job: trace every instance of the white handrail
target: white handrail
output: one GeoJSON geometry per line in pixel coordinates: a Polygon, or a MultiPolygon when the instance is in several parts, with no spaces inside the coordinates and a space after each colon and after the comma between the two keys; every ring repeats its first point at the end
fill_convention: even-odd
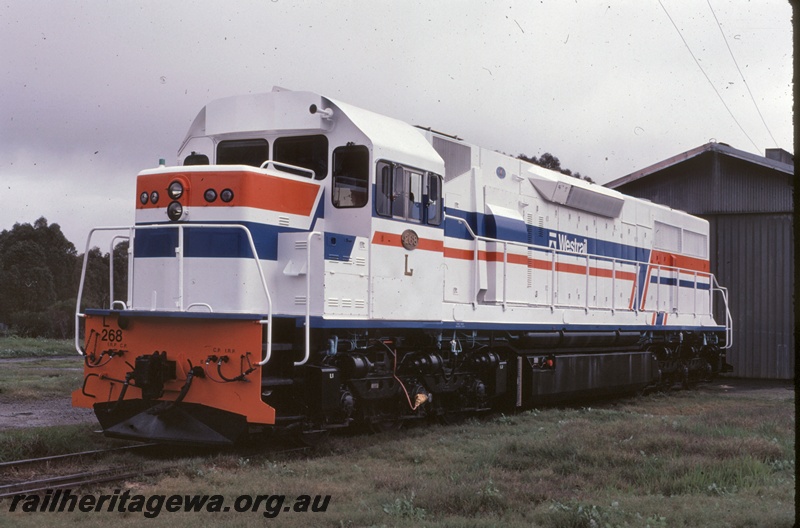
{"type": "Polygon", "coordinates": [[[124,301],[114,301],[114,285],[113,281],[114,273],[114,248],[117,240],[130,240],[130,236],[117,235],[111,239],[109,251],[109,294],[110,308],[113,309],[113,306],[118,302],[123,304],[123,310],[126,306],[124,301]]]}
{"type": "MultiPolygon", "coordinates": [[[[82,268],[78,294],[76,302],[75,321],[75,349],[82,357],[85,353],[80,346],[80,319],[86,317],[80,309],[85,283],[87,265],[91,241],[94,234],[99,231],[129,231],[129,240],[134,241],[129,247],[129,256],[133,256],[133,246],[135,242],[134,234],[136,230],[167,229],[179,229],[179,245],[176,249],[176,253],[179,263],[179,275],[181,279],[179,287],[179,311],[186,311],[196,306],[203,306],[212,311],[211,306],[206,303],[192,303],[184,310],[183,303],[183,286],[182,282],[183,272],[183,229],[187,227],[192,228],[241,229],[245,234],[256,265],[261,283],[267,302],[267,319],[258,321],[262,324],[267,324],[267,348],[265,358],[258,364],[262,366],[268,362],[271,356],[272,344],[272,298],[264,274],[251,232],[246,226],[239,224],[156,224],[152,225],[103,227],[94,228],[88,233],[82,268]]],[[[129,257],[129,297],[133,287],[133,280],[131,272],[133,259],[129,257]]],[[[110,282],[113,284],[113,275],[110,282]]],[[[114,258],[112,253],[109,258],[114,258]]]]}
{"type": "Polygon", "coordinates": [[[273,165],[273,169],[283,173],[293,175],[292,173],[280,169],[278,166],[279,165],[295,170],[306,173],[308,173],[310,178],[314,179],[316,173],[311,169],[306,168],[279,161],[271,160],[265,160],[260,166],[261,169],[266,169],[269,164],[273,165]]]}
{"type": "Polygon", "coordinates": [[[305,335],[305,349],[304,358],[298,362],[294,362],[294,366],[300,366],[305,364],[310,357],[310,331],[311,279],[311,240],[314,236],[321,238],[322,234],[316,231],[308,232],[306,244],[306,300],[305,327],[304,331],[305,335]]]}
{"type": "Polygon", "coordinates": [[[123,227],[103,227],[91,229],[88,235],[85,248],[78,293],[76,301],[75,320],[75,327],[74,346],[79,355],[83,356],[85,353],[80,347],[80,318],[85,317],[85,314],[81,313],[80,308],[83,292],[91,240],[93,234],[97,231],[114,231],[127,230],[132,229],[128,226],[123,227]]]}
{"type": "Polygon", "coordinates": [[[723,298],[725,313],[725,319],[726,343],[723,349],[730,349],[733,345],[733,323],[731,314],[729,309],[727,288],[720,286],[715,276],[711,275],[713,283],[712,290],[720,292],[723,298]]]}

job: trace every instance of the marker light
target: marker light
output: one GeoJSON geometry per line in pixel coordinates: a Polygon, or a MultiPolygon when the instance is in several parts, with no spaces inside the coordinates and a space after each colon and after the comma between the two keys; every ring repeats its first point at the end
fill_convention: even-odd
{"type": "Polygon", "coordinates": [[[176,221],[180,219],[183,213],[183,207],[178,201],[174,201],[169,204],[167,209],[167,213],[169,220],[176,221]]]}
{"type": "Polygon", "coordinates": [[[148,201],[149,197],[148,193],[145,191],[146,192],[142,192],[140,196],[140,201],[142,205],[146,205],[148,201]]]}
{"type": "Polygon", "coordinates": [[[175,200],[179,199],[182,195],[184,190],[183,186],[178,180],[171,182],[168,188],[168,194],[171,199],[175,200]]]}
{"type": "Polygon", "coordinates": [[[151,203],[155,205],[158,202],[159,198],[159,194],[157,191],[153,191],[150,195],[150,199],[151,203]]]}
{"type": "Polygon", "coordinates": [[[217,198],[217,194],[215,190],[213,189],[209,189],[205,191],[204,196],[205,200],[210,203],[214,202],[217,198]]]}
{"type": "Polygon", "coordinates": [[[234,196],[233,191],[230,189],[225,189],[220,193],[220,197],[222,201],[227,203],[231,201],[233,201],[232,200],[234,196]]]}

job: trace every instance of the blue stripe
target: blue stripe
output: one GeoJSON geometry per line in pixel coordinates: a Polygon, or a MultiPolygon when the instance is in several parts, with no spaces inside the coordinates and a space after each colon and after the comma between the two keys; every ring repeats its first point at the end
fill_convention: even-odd
{"type": "MultiPolygon", "coordinates": [[[[197,228],[187,224],[184,228],[184,257],[225,258],[243,258],[252,259],[253,255],[245,232],[237,228],[197,228]]],[[[178,230],[173,227],[138,230],[135,235],[134,248],[134,258],[175,257],[175,250],[178,246],[178,230]]],[[[248,228],[252,235],[256,251],[261,260],[277,260],[278,235],[282,233],[307,231],[301,229],[282,227],[250,222],[223,222],[220,224],[241,224],[248,228]]]]}
{"type": "Polygon", "coordinates": [[[324,236],[324,259],[329,260],[347,261],[350,259],[356,238],[354,235],[348,235],[337,233],[330,233],[326,232],[324,236]]]}
{"type": "Polygon", "coordinates": [[[524,243],[529,242],[530,229],[523,221],[497,215],[485,215],[487,237],[498,239],[524,243]]]}
{"type": "MultiPolygon", "coordinates": [[[[523,223],[513,219],[493,215],[446,208],[447,218],[444,224],[446,237],[463,240],[473,240],[463,223],[451,217],[461,218],[466,221],[474,233],[479,236],[529,244],[541,248],[549,249],[554,247],[559,250],[562,238],[578,244],[585,244],[585,251],[592,256],[596,256],[648,263],[650,256],[650,250],[616,242],[597,239],[523,223]]],[[[642,276],[642,285],[646,276],[642,276]]]]}
{"type": "MultiPolygon", "coordinates": [[[[185,257],[206,258],[254,258],[246,234],[240,228],[193,228],[191,223],[185,223],[184,228],[184,253],[185,257]]],[[[279,233],[292,233],[313,231],[318,219],[324,218],[324,210],[325,194],[324,189],[308,230],[252,222],[231,221],[214,223],[223,225],[228,224],[244,225],[251,233],[256,251],[261,260],[277,260],[278,238],[279,233]]],[[[164,229],[141,229],[136,231],[134,245],[134,258],[164,258],[175,257],[175,250],[178,246],[178,231],[174,224],[165,224],[164,229]]],[[[155,225],[153,224],[136,224],[140,225],[155,225]]]]}
{"type": "MultiPolygon", "coordinates": [[[[687,288],[694,289],[695,285],[693,281],[682,280],[678,281],[679,280],[675,278],[661,277],[651,276],[650,280],[651,284],[658,284],[672,286],[678,285],[683,288],[687,288]]],[[[697,287],[698,290],[710,290],[710,284],[698,282],[697,287]]]]}

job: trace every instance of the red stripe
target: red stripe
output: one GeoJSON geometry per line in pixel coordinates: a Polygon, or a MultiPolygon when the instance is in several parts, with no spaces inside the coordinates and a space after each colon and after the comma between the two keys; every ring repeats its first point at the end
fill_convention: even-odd
{"type": "Polygon", "coordinates": [[[703,272],[710,272],[710,264],[709,260],[682,255],[675,254],[657,250],[651,251],[650,265],[662,265],[662,269],[677,268],[684,270],[703,272]]]}
{"type": "Polygon", "coordinates": [[[177,180],[183,184],[184,194],[177,200],[185,206],[196,207],[221,207],[242,206],[296,215],[309,216],[313,214],[313,208],[321,187],[319,183],[311,180],[303,181],[263,173],[240,170],[230,171],[204,171],[139,175],[137,182],[137,209],[165,208],[171,200],[166,192],[170,183],[177,180]],[[154,205],[149,202],[144,205],[138,200],[139,195],[144,192],[151,194],[155,190],[160,196],[158,204],[154,205]],[[219,196],[223,189],[233,190],[234,198],[230,203],[222,202],[219,196]],[[207,189],[215,190],[218,197],[212,204],[205,201],[204,194],[207,189]]]}
{"type": "MultiPolygon", "coordinates": [[[[652,250],[650,260],[647,271],[641,303],[640,310],[645,310],[645,305],[653,271],[657,270],[659,266],[662,271],[671,272],[678,272],[676,280],[680,281],[680,273],[692,274],[694,271],[705,276],[711,276],[706,274],[710,273],[710,263],[708,260],[656,250],[652,250]]],[[[633,299],[631,299],[631,309],[633,305],[633,299]]]]}
{"type": "MultiPolygon", "coordinates": [[[[530,268],[547,271],[552,269],[552,262],[548,260],[536,259],[529,258],[525,255],[513,254],[507,254],[507,262],[511,264],[516,264],[525,265],[530,268]]],[[[474,260],[474,254],[473,250],[444,247],[444,258],[453,258],[463,260],[474,260]]],[[[586,275],[586,266],[584,265],[557,262],[555,268],[556,272],[561,272],[586,275]]],[[[489,262],[503,262],[503,252],[495,252],[479,251],[478,259],[489,262]]],[[[615,271],[610,269],[594,267],[589,267],[589,276],[611,278],[615,276],[615,271]]],[[[636,273],[616,270],[616,279],[633,281],[636,273]]]]}
{"type": "MultiPolygon", "coordinates": [[[[373,244],[394,247],[404,247],[402,243],[401,235],[393,233],[375,231],[372,241],[373,244]]],[[[444,241],[424,238],[419,238],[418,243],[415,249],[427,251],[442,252],[444,247],[443,242],[444,241]]]]}

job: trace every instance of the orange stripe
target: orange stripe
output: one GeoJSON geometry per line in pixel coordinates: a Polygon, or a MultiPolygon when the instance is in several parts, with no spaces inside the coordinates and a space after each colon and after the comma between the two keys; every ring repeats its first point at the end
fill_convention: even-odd
{"type": "Polygon", "coordinates": [[[141,175],[137,179],[137,209],[165,208],[171,201],[167,193],[168,186],[175,180],[180,181],[184,187],[184,194],[177,200],[185,206],[200,207],[219,207],[242,206],[284,213],[311,216],[321,185],[311,180],[306,181],[289,179],[284,177],[250,171],[236,170],[236,171],[184,172],[178,173],[141,175]],[[138,198],[142,192],[151,193],[156,190],[160,196],[158,204],[141,204],[138,198]],[[219,195],[223,189],[231,189],[234,194],[234,200],[228,203],[222,202],[219,195]],[[214,189],[219,197],[212,203],[205,202],[204,194],[207,189],[214,189]]]}
{"type": "Polygon", "coordinates": [[[702,272],[710,272],[710,261],[702,259],[688,256],[675,254],[657,250],[653,250],[651,254],[650,264],[660,265],[666,267],[702,272]]]}
{"type": "MultiPolygon", "coordinates": [[[[381,245],[395,247],[403,247],[400,234],[376,231],[373,236],[372,243],[377,245],[381,245]]],[[[444,241],[424,238],[419,238],[417,247],[414,249],[418,249],[426,251],[442,252],[444,247],[443,242],[444,241]]]]}
{"type": "Polygon", "coordinates": [[[303,181],[292,180],[281,177],[248,173],[244,173],[240,205],[286,213],[306,216],[310,216],[318,193],[320,188],[319,184],[303,181]]]}
{"type": "MultiPolygon", "coordinates": [[[[547,260],[535,259],[531,259],[524,255],[514,254],[507,254],[507,262],[511,264],[516,264],[525,265],[530,268],[547,271],[552,269],[552,262],[547,260]]],[[[473,250],[444,247],[444,258],[453,258],[463,260],[474,260],[474,254],[473,250]]],[[[586,274],[586,265],[581,265],[556,262],[556,272],[580,274],[586,274]]],[[[478,259],[489,262],[503,262],[503,252],[493,252],[479,251],[478,259]]],[[[590,276],[610,278],[614,278],[614,270],[595,267],[590,267],[589,272],[590,276]]],[[[633,281],[635,278],[635,273],[616,270],[616,279],[633,281]]]]}

